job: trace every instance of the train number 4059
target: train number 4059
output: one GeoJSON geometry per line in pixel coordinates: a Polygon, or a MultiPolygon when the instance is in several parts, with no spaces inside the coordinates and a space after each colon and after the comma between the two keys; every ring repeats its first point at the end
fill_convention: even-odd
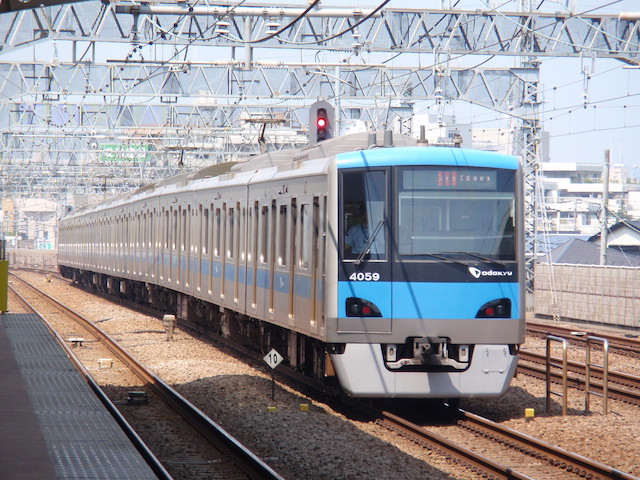
{"type": "Polygon", "coordinates": [[[349,276],[349,280],[354,281],[380,281],[380,273],[374,272],[354,272],[349,276]]]}

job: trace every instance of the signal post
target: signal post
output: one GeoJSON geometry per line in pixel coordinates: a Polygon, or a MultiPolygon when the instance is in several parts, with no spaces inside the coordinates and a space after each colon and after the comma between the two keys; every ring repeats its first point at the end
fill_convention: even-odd
{"type": "Polygon", "coordinates": [[[8,261],[6,253],[6,240],[0,238],[0,314],[8,311],[8,261]]]}

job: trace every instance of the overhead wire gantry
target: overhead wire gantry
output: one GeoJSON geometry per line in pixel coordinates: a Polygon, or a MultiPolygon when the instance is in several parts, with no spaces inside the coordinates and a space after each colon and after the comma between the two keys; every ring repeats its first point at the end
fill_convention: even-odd
{"type": "Polygon", "coordinates": [[[505,12],[498,10],[470,11],[390,8],[388,0],[371,8],[323,7],[316,0],[300,7],[288,5],[257,5],[246,1],[224,6],[211,1],[179,2],[88,1],[76,3],[37,0],[4,4],[21,8],[1,14],[0,29],[0,146],[2,150],[2,188],[18,196],[37,192],[54,197],[64,182],[77,192],[111,190],[124,190],[188,169],[253,154],[263,149],[301,146],[306,143],[308,105],[320,99],[335,103],[338,121],[358,120],[370,125],[411,134],[415,103],[437,99],[469,101],[516,120],[516,152],[525,161],[527,213],[527,253],[534,258],[537,211],[535,188],[541,134],[539,68],[540,57],[584,57],[613,58],[631,64],[638,64],[640,37],[637,19],[584,13],[505,12]],[[15,53],[40,43],[53,53],[37,60],[22,60],[15,53]],[[278,128],[265,137],[259,118],[271,118],[278,128]],[[503,66],[492,58],[519,57],[519,66],[503,66]],[[464,66],[464,58],[481,58],[481,65],[464,66]]]}

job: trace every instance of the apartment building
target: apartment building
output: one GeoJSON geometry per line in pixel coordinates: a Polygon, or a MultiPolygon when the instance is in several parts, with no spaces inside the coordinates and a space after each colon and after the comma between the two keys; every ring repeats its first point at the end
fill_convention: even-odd
{"type": "MultiPolygon", "coordinates": [[[[602,178],[604,165],[567,162],[542,162],[541,167],[544,186],[544,206],[546,217],[546,229],[552,233],[577,233],[589,235],[596,234],[600,229],[599,214],[603,200],[604,184],[602,178]]],[[[628,169],[623,165],[612,165],[610,169],[609,190],[609,225],[616,224],[619,220],[640,218],[640,186],[637,179],[631,178],[628,169]]]]}

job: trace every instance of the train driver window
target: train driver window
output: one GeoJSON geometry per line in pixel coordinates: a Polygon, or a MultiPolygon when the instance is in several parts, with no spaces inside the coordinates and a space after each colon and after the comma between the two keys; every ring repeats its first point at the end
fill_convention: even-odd
{"type": "Polygon", "coordinates": [[[384,171],[345,172],[342,177],[341,199],[342,213],[342,238],[343,258],[352,260],[358,258],[364,251],[367,259],[374,260],[382,260],[386,258],[386,229],[385,224],[386,176],[384,171]]]}

